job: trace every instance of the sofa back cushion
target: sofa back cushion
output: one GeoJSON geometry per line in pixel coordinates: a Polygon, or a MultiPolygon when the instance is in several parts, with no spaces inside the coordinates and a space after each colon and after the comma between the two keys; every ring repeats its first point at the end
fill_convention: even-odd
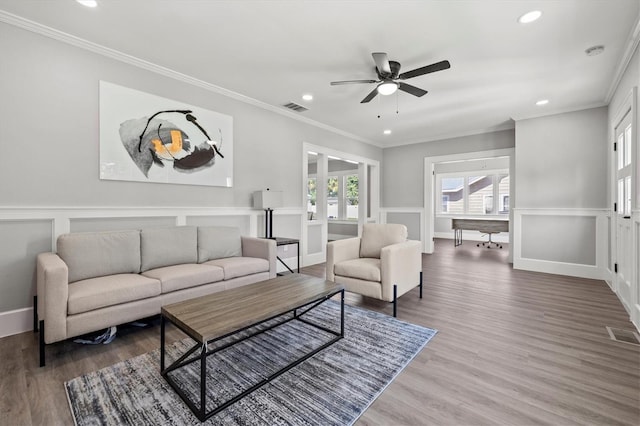
{"type": "Polygon", "coordinates": [[[389,245],[403,242],[407,240],[408,231],[405,225],[399,224],[364,224],[361,238],[360,253],[360,257],[369,258],[380,258],[381,249],[389,245]]]}
{"type": "Polygon", "coordinates": [[[85,279],[123,273],[139,273],[141,265],[140,254],[140,230],[130,231],[88,232],[59,235],[57,241],[57,253],[66,264],[69,271],[69,283],[85,279]]]}
{"type": "Polygon", "coordinates": [[[198,227],[198,262],[202,263],[209,260],[239,256],[242,256],[241,236],[240,229],[236,227],[209,226],[211,227],[198,227]]]}
{"type": "Polygon", "coordinates": [[[148,270],[166,266],[191,263],[197,263],[197,228],[190,226],[179,226],[179,227],[148,229],[141,230],[141,269],[143,272],[148,270]]]}

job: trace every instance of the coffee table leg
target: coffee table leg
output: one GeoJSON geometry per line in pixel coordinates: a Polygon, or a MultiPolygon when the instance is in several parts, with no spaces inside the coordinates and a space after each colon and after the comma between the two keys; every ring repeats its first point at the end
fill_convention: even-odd
{"type": "Polygon", "coordinates": [[[340,336],[343,337],[344,337],[344,303],[345,293],[344,289],[342,290],[341,291],[341,323],[340,336]]]}
{"type": "Polygon", "coordinates": [[[162,314],[161,317],[161,345],[160,362],[161,372],[165,370],[165,318],[162,314]]]}
{"type": "Polygon", "coordinates": [[[206,363],[207,347],[206,343],[202,345],[202,347],[200,356],[201,370],[201,416],[200,420],[205,422],[206,416],[206,363]]]}

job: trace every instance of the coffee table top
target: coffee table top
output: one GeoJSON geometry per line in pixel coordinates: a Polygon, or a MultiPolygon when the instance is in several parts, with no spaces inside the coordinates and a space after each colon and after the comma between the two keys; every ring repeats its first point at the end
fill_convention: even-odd
{"type": "Polygon", "coordinates": [[[339,292],[344,286],[322,279],[300,274],[291,274],[244,286],[164,306],[161,311],[163,315],[194,339],[201,343],[223,336],[272,317],[288,312],[305,304],[339,292]]]}

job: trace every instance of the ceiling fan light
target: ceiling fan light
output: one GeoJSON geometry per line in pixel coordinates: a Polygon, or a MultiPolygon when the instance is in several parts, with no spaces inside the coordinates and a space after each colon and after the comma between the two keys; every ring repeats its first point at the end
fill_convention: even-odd
{"type": "Polygon", "coordinates": [[[380,95],[390,95],[394,93],[395,93],[398,88],[398,84],[392,81],[386,81],[377,86],[377,90],[380,95]]]}

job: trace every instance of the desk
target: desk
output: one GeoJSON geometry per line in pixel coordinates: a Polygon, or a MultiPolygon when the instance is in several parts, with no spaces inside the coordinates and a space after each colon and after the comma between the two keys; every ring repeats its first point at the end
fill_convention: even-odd
{"type": "MultiPolygon", "coordinates": [[[[279,237],[272,238],[276,241],[276,246],[282,246],[295,244],[297,247],[297,272],[300,273],[300,256],[299,241],[298,239],[279,237]]],[[[289,272],[294,273],[294,272],[278,255],[277,260],[286,267],[289,272]]]]}
{"type": "Polygon", "coordinates": [[[452,218],[452,228],[454,231],[454,246],[458,246],[462,244],[462,230],[473,230],[480,231],[481,233],[489,235],[489,241],[481,244],[484,245],[488,243],[488,247],[490,248],[492,243],[501,248],[501,246],[491,240],[491,235],[495,233],[504,232],[509,232],[509,223],[508,219],[468,219],[452,218]]]}

